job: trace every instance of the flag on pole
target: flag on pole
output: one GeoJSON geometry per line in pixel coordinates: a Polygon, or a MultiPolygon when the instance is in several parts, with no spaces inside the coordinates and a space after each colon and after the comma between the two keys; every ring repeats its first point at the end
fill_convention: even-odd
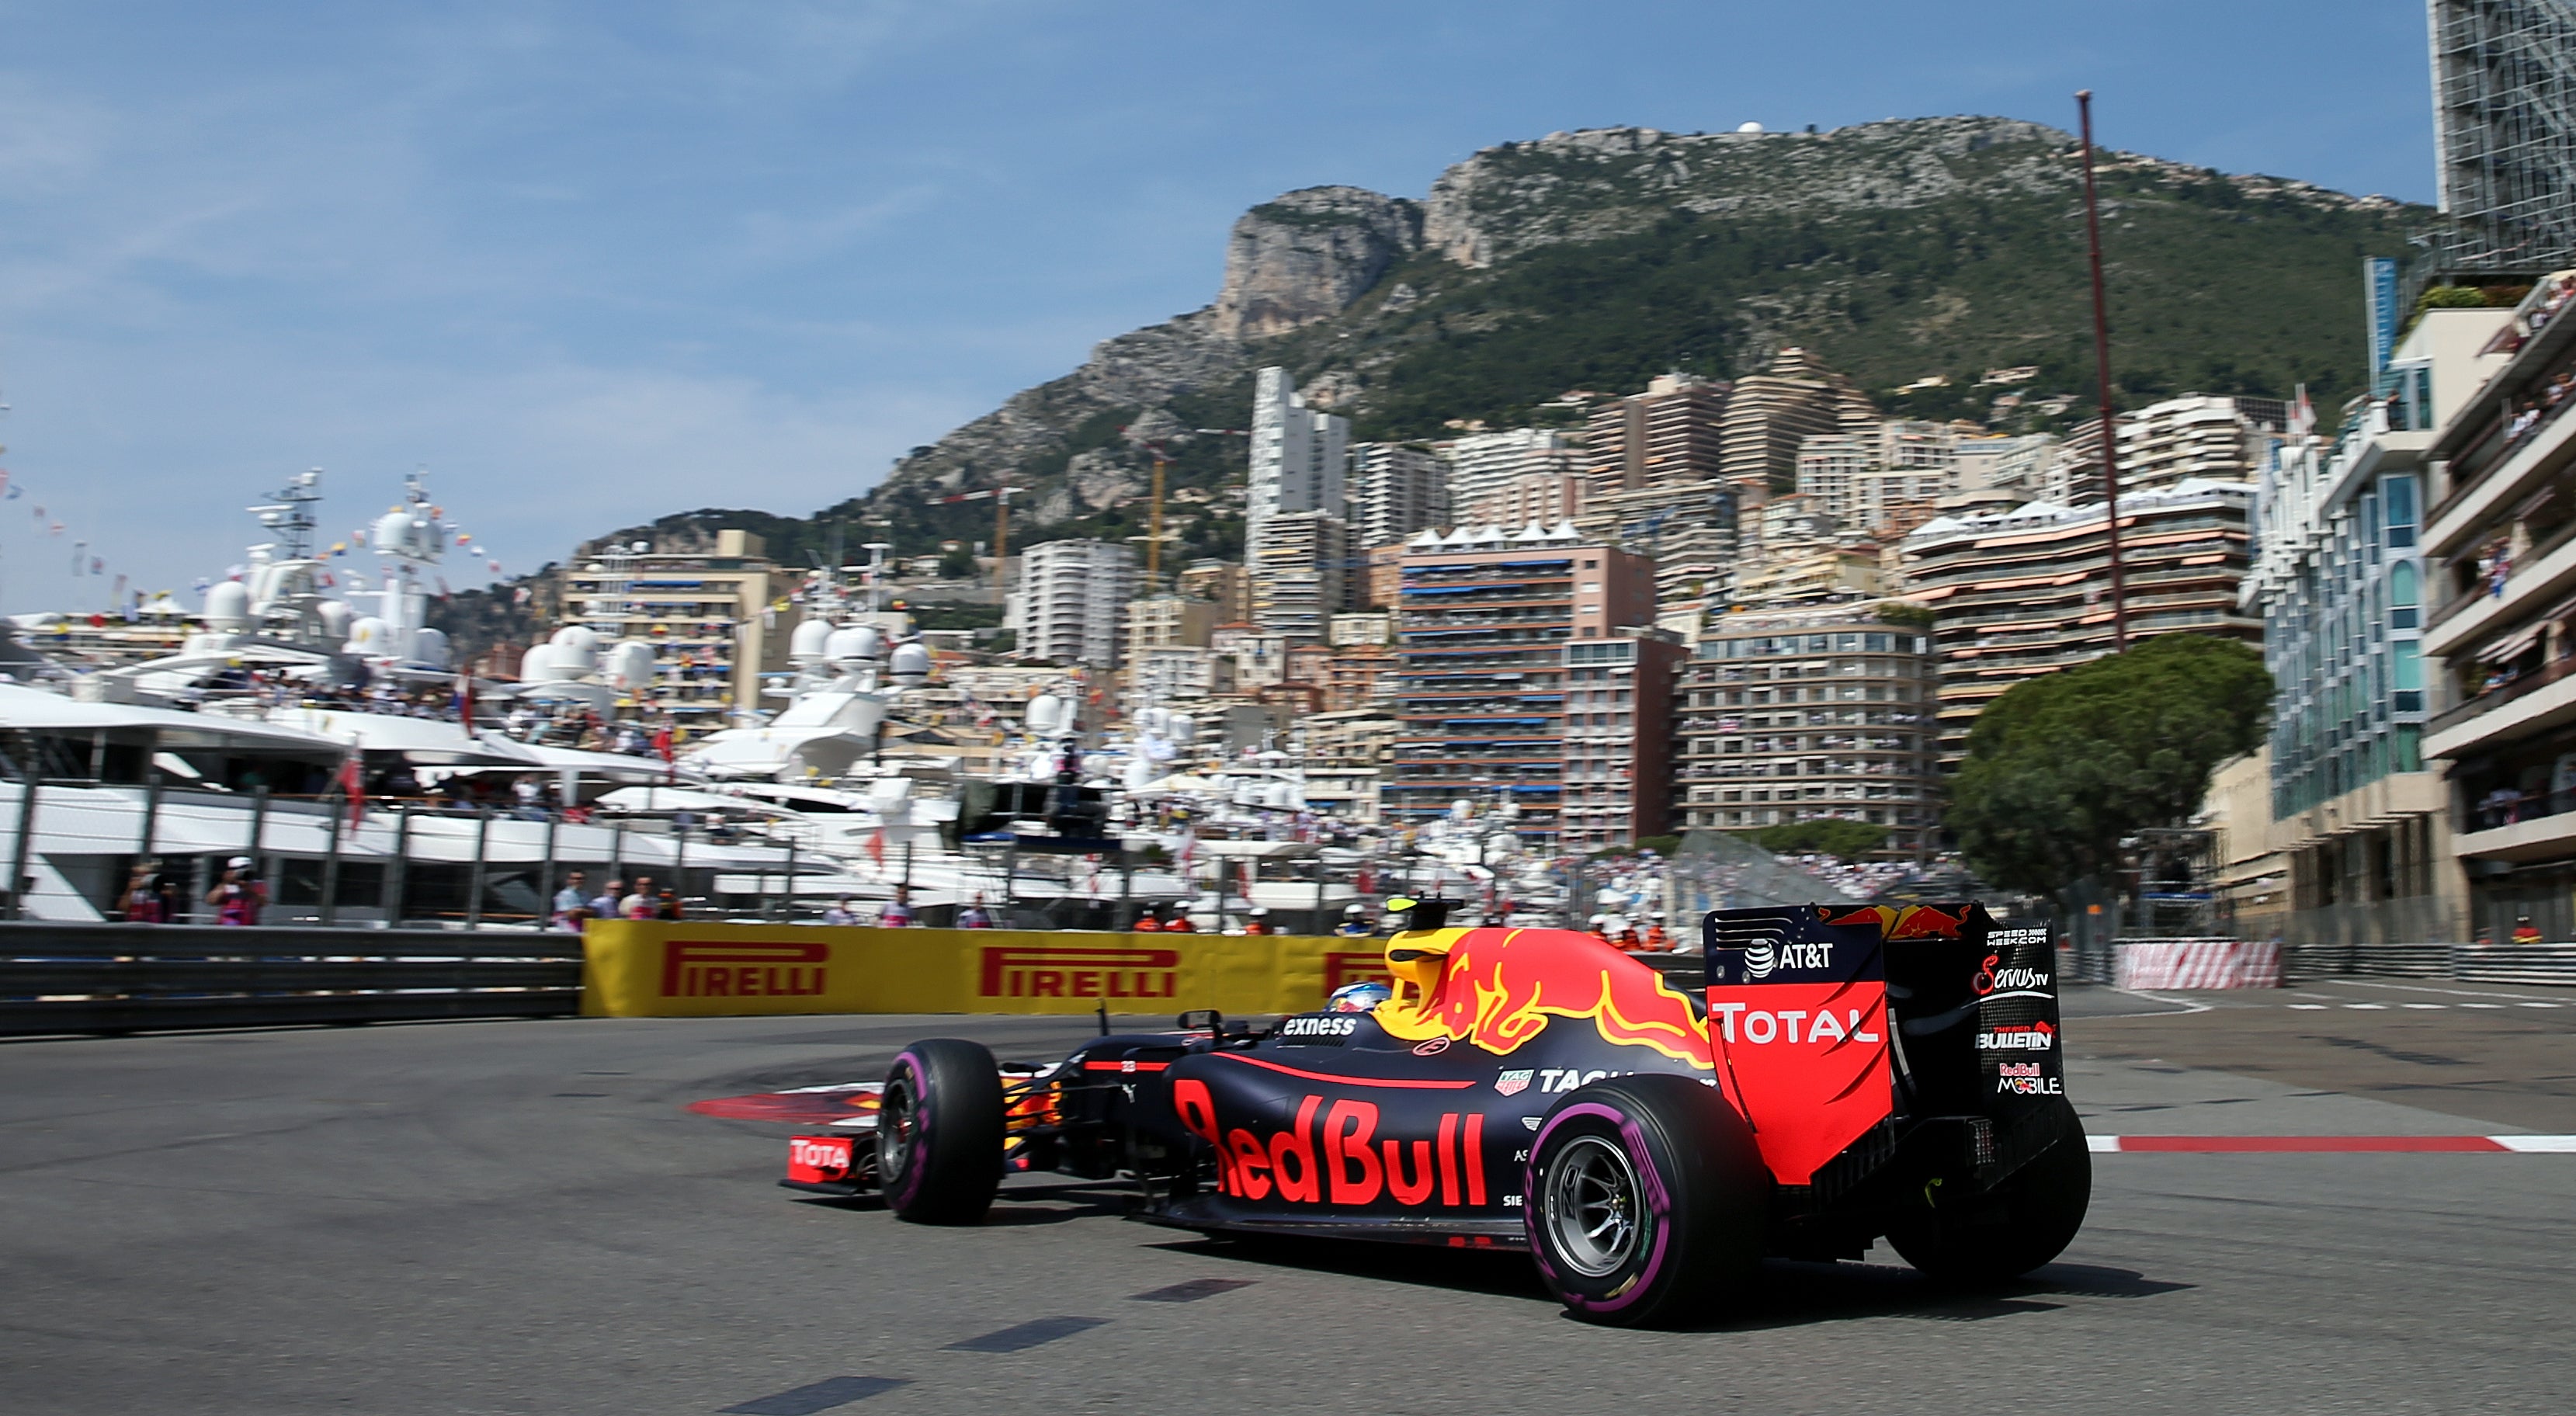
{"type": "Polygon", "coordinates": [[[353,830],[363,823],[365,798],[358,754],[353,751],[344,757],[338,776],[339,787],[349,810],[349,825],[353,830]]]}
{"type": "Polygon", "coordinates": [[[865,848],[880,871],[884,867],[885,853],[885,832],[883,827],[879,827],[868,838],[865,848]]]}

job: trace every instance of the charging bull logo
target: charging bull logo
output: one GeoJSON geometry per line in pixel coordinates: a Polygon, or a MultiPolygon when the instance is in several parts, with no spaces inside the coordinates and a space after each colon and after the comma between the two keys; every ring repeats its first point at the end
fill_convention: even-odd
{"type": "MultiPolygon", "coordinates": [[[[1587,1020],[1607,1042],[1648,1046],[1673,1059],[1705,1068],[1712,1062],[1707,1035],[1685,998],[1653,971],[1589,935],[1553,930],[1474,928],[1399,935],[1391,943],[1389,959],[1401,959],[1408,948],[1437,973],[1426,982],[1411,980],[1411,994],[1379,1007],[1374,1015],[1389,1034],[1412,1042],[1442,1037],[1474,1044],[1496,1054],[1509,1054],[1542,1033],[1551,1016],[1587,1020]]],[[[1396,972],[1403,977],[1416,966],[1399,962],[1396,972]]]]}
{"type": "Polygon", "coordinates": [[[1915,938],[1959,938],[1970,911],[1966,908],[1948,911],[1930,906],[1871,906],[1832,916],[1825,922],[1834,926],[1862,925],[1879,927],[1883,940],[1898,941],[1915,938]]]}
{"type": "Polygon", "coordinates": [[[666,998],[730,998],[819,996],[825,992],[828,943],[748,943],[671,940],[664,943],[660,995],[666,998]]]}

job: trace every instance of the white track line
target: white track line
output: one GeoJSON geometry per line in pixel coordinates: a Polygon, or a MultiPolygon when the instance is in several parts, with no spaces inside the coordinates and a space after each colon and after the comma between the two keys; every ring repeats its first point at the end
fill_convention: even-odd
{"type": "Polygon", "coordinates": [[[2526,1002],[2532,996],[2486,990],[2439,987],[2430,985],[2337,978],[2330,981],[2341,986],[2441,994],[2448,996],[2505,999],[2526,1002]]]}

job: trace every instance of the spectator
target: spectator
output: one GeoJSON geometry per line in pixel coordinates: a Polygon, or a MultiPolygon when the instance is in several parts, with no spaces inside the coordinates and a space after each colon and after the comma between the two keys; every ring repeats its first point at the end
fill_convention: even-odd
{"type": "Polygon", "coordinates": [[[1149,904],[1141,907],[1131,928],[1132,932],[1160,932],[1162,928],[1153,906],[1149,904]]]}
{"type": "Polygon", "coordinates": [[[1185,906],[1178,901],[1171,908],[1170,918],[1163,926],[1163,932],[1176,933],[1196,933],[1195,927],[1189,917],[1185,906]]]}
{"type": "Polygon", "coordinates": [[[635,920],[648,920],[656,917],[658,899],[650,876],[639,876],[635,879],[633,891],[619,902],[619,917],[635,920]]]}
{"type": "Polygon", "coordinates": [[[994,927],[993,919],[985,906],[985,895],[977,893],[966,908],[959,912],[956,919],[956,927],[966,929],[988,929],[994,927]]]}
{"type": "Polygon", "coordinates": [[[555,918],[555,927],[559,929],[577,929],[577,923],[572,921],[571,917],[588,906],[589,899],[584,890],[586,875],[577,870],[568,873],[565,887],[556,893],[552,905],[555,918]]]}
{"type": "Polygon", "coordinates": [[[169,923],[164,905],[162,883],[157,877],[159,861],[144,861],[134,865],[121,899],[121,911],[125,921],[131,923],[169,923]]]}
{"type": "Polygon", "coordinates": [[[1368,937],[1374,933],[1367,917],[1366,907],[1358,902],[1346,907],[1343,918],[1335,932],[1343,937],[1368,937]]]}
{"type": "Polygon", "coordinates": [[[915,922],[915,915],[908,899],[908,891],[903,887],[897,886],[891,899],[879,911],[877,922],[880,927],[911,927],[915,922]]]}
{"type": "Polygon", "coordinates": [[[1269,910],[1265,907],[1255,907],[1250,913],[1243,931],[1246,935],[1266,935],[1273,932],[1268,920],[1269,910]]]}
{"type": "Polygon", "coordinates": [[[851,897],[844,895],[839,897],[834,905],[825,911],[822,917],[822,924],[835,926],[853,926],[859,923],[858,917],[851,907],[851,897]]]}
{"type": "Polygon", "coordinates": [[[2515,945],[2538,944],[2542,942],[2543,936],[2542,932],[2528,915],[2517,916],[2510,938],[2515,945]]]}
{"type": "Polygon", "coordinates": [[[622,917],[621,902],[622,880],[611,878],[605,881],[602,892],[589,900],[587,906],[593,918],[614,919],[622,917]]]}
{"type": "Polygon", "coordinates": [[[674,891],[665,890],[660,893],[653,917],[664,921],[678,921],[684,917],[682,904],[674,891]]]}
{"type": "Polygon", "coordinates": [[[221,926],[255,926],[267,897],[266,887],[257,879],[254,861],[245,855],[230,858],[221,880],[207,895],[206,902],[216,907],[216,923],[221,926]]]}

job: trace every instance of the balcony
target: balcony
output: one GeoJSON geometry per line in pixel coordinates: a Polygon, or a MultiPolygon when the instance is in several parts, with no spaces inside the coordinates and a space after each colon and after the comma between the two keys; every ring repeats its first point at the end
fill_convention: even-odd
{"type": "Polygon", "coordinates": [[[2576,520],[2572,520],[2533,550],[2521,567],[2510,569],[2500,596],[2484,585],[2470,594],[2454,598],[2433,610],[2423,636],[2423,653],[2447,658],[2456,650],[2500,631],[2531,611],[2535,602],[2552,603],[2576,582],[2576,520]]]}
{"type": "Polygon", "coordinates": [[[2428,724],[2422,754],[2428,758],[2455,758],[2483,745],[2504,739],[2521,737],[2576,719],[2576,658],[2560,658],[2535,673],[2499,687],[2437,715],[2428,724]]]}
{"type": "MultiPolygon", "coordinates": [[[[2428,554],[2448,555],[2507,512],[2532,486],[2564,464],[2570,440],[2576,440],[2576,420],[2566,416],[2576,398],[2563,398],[2518,434],[2512,432],[2509,411],[2500,410],[2493,425],[2467,451],[2453,460],[2452,491],[2428,512],[2424,541],[2428,554]]],[[[2524,386],[2527,391],[2559,370],[2541,368],[2524,386]]]]}

